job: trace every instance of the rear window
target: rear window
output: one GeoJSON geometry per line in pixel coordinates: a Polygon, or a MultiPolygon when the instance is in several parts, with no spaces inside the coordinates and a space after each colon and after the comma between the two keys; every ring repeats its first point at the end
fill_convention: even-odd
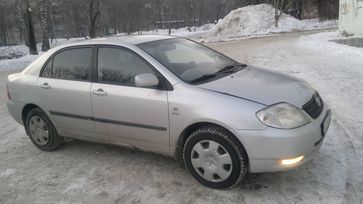
{"type": "Polygon", "coordinates": [[[80,81],[89,81],[91,78],[91,70],[92,48],[74,48],[65,50],[60,52],[53,57],[48,63],[45,67],[41,75],[43,77],[59,79],[71,80],[80,81]]]}

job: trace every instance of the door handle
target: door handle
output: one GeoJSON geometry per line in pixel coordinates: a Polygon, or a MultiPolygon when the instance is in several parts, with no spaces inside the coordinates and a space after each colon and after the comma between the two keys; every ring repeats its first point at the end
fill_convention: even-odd
{"type": "Polygon", "coordinates": [[[106,93],[103,89],[100,89],[92,91],[93,94],[99,96],[103,96],[107,95],[107,91],[106,93]]]}
{"type": "Polygon", "coordinates": [[[46,89],[50,89],[52,87],[47,83],[46,82],[42,84],[41,83],[40,88],[46,89]]]}

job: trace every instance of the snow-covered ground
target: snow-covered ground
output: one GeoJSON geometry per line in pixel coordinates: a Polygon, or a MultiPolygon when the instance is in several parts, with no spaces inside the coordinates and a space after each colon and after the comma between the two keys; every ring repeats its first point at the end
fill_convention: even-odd
{"type": "MultiPolygon", "coordinates": [[[[352,55],[337,55],[330,49],[310,47],[309,43],[327,33],[310,35],[304,34],[291,34],[282,36],[214,43],[208,45],[242,62],[283,72],[306,80],[319,90],[323,98],[331,107],[334,114],[331,126],[318,156],[311,162],[292,171],[277,173],[253,174],[248,175],[243,183],[232,189],[224,191],[208,189],[198,184],[190,177],[185,169],[173,160],[159,155],[105,145],[76,141],[66,143],[60,150],[51,153],[41,152],[31,144],[22,127],[11,118],[6,109],[6,94],[0,94],[0,203],[172,203],[341,203],[363,203],[363,118],[362,114],[363,94],[363,58],[352,55]]],[[[8,63],[13,69],[0,70],[0,93],[6,93],[5,83],[7,75],[21,70],[25,65],[8,63]]],[[[320,44],[330,44],[321,37],[320,44]]]]}
{"type": "Polygon", "coordinates": [[[344,39],[355,38],[353,37],[337,37],[339,36],[339,32],[337,31],[333,31],[335,32],[323,32],[312,35],[308,35],[301,38],[299,42],[300,45],[304,46],[317,51],[329,51],[330,55],[332,55],[338,57],[345,57],[354,60],[361,60],[363,57],[363,48],[355,47],[334,42],[335,41],[339,39],[344,39]]]}
{"type": "MultiPolygon", "coordinates": [[[[303,78],[314,86],[331,107],[334,114],[331,126],[320,152],[316,159],[304,166],[288,172],[259,174],[248,175],[242,184],[231,190],[221,191],[208,189],[196,183],[188,174],[184,168],[171,159],[158,155],[105,145],[76,141],[66,143],[60,150],[51,153],[41,152],[33,146],[24,131],[23,127],[17,124],[8,114],[6,106],[6,94],[0,94],[0,203],[188,203],[363,203],[363,118],[362,114],[363,100],[363,49],[339,44],[330,41],[338,38],[336,32],[324,32],[313,34],[294,33],[271,37],[271,34],[336,27],[336,21],[319,22],[315,19],[300,21],[283,14],[278,28],[275,28],[271,11],[266,4],[235,10],[216,25],[211,24],[191,29],[196,32],[190,32],[185,28],[172,31],[172,35],[190,37],[199,40],[239,61],[303,78]],[[270,37],[252,39],[239,39],[266,35],[270,37]],[[227,41],[211,43],[217,41],[227,41]]],[[[25,46],[0,47],[0,54],[22,53],[23,57],[18,59],[0,60],[0,93],[6,93],[6,78],[9,74],[20,71],[37,57],[28,55],[25,46]]],[[[144,34],[167,34],[168,30],[142,32],[144,34]]],[[[68,41],[64,39],[56,41],[53,46],[82,39],[72,39],[68,41]]]]}
{"type": "MultiPolygon", "coordinates": [[[[331,33],[323,33],[299,36],[300,34],[287,35],[282,37],[272,37],[263,39],[245,40],[235,42],[211,44],[211,46],[219,50],[240,61],[259,66],[283,72],[304,79],[318,89],[323,97],[331,107],[334,113],[332,126],[320,154],[320,158],[316,159],[310,169],[317,185],[321,184],[326,185],[327,189],[321,189],[315,186],[310,190],[320,195],[329,192],[338,199],[334,203],[363,203],[363,116],[361,115],[363,102],[363,64],[362,49],[338,44],[327,41],[336,38],[335,32],[331,33]],[[355,200],[343,200],[347,194],[356,198],[355,200]],[[336,192],[332,194],[331,186],[335,186],[336,192]]],[[[306,191],[301,194],[305,197],[306,191]]],[[[326,202],[326,197],[321,199],[326,202]]]]}

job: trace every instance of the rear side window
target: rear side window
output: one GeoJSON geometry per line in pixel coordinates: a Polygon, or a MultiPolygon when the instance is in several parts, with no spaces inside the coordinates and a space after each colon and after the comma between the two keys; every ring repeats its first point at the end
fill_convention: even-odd
{"type": "Polygon", "coordinates": [[[91,78],[91,68],[92,48],[75,48],[63,51],[62,51],[53,57],[53,59],[48,62],[41,75],[43,77],[71,80],[80,81],[89,81],[91,78]]]}
{"type": "Polygon", "coordinates": [[[155,74],[152,68],[133,52],[124,49],[114,48],[99,48],[98,53],[98,81],[101,82],[120,85],[129,86],[135,86],[135,79],[134,81],[135,76],[139,74],[150,73],[155,74]]]}

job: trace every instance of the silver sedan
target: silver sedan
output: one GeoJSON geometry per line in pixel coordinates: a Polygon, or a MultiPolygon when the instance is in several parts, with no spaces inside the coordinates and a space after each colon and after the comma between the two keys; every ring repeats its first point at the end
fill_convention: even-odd
{"type": "Polygon", "coordinates": [[[240,63],[198,43],[185,39],[166,36],[150,36],[129,37],[89,40],[58,47],[46,52],[23,71],[8,77],[8,110],[16,121],[23,125],[33,144],[44,151],[51,151],[60,147],[65,137],[132,147],[172,156],[179,160],[184,160],[186,167],[195,180],[206,186],[219,189],[231,187],[239,182],[247,172],[267,172],[287,170],[308,162],[318,153],[330,123],[330,110],[317,92],[305,82],[288,76],[240,63]]]}

